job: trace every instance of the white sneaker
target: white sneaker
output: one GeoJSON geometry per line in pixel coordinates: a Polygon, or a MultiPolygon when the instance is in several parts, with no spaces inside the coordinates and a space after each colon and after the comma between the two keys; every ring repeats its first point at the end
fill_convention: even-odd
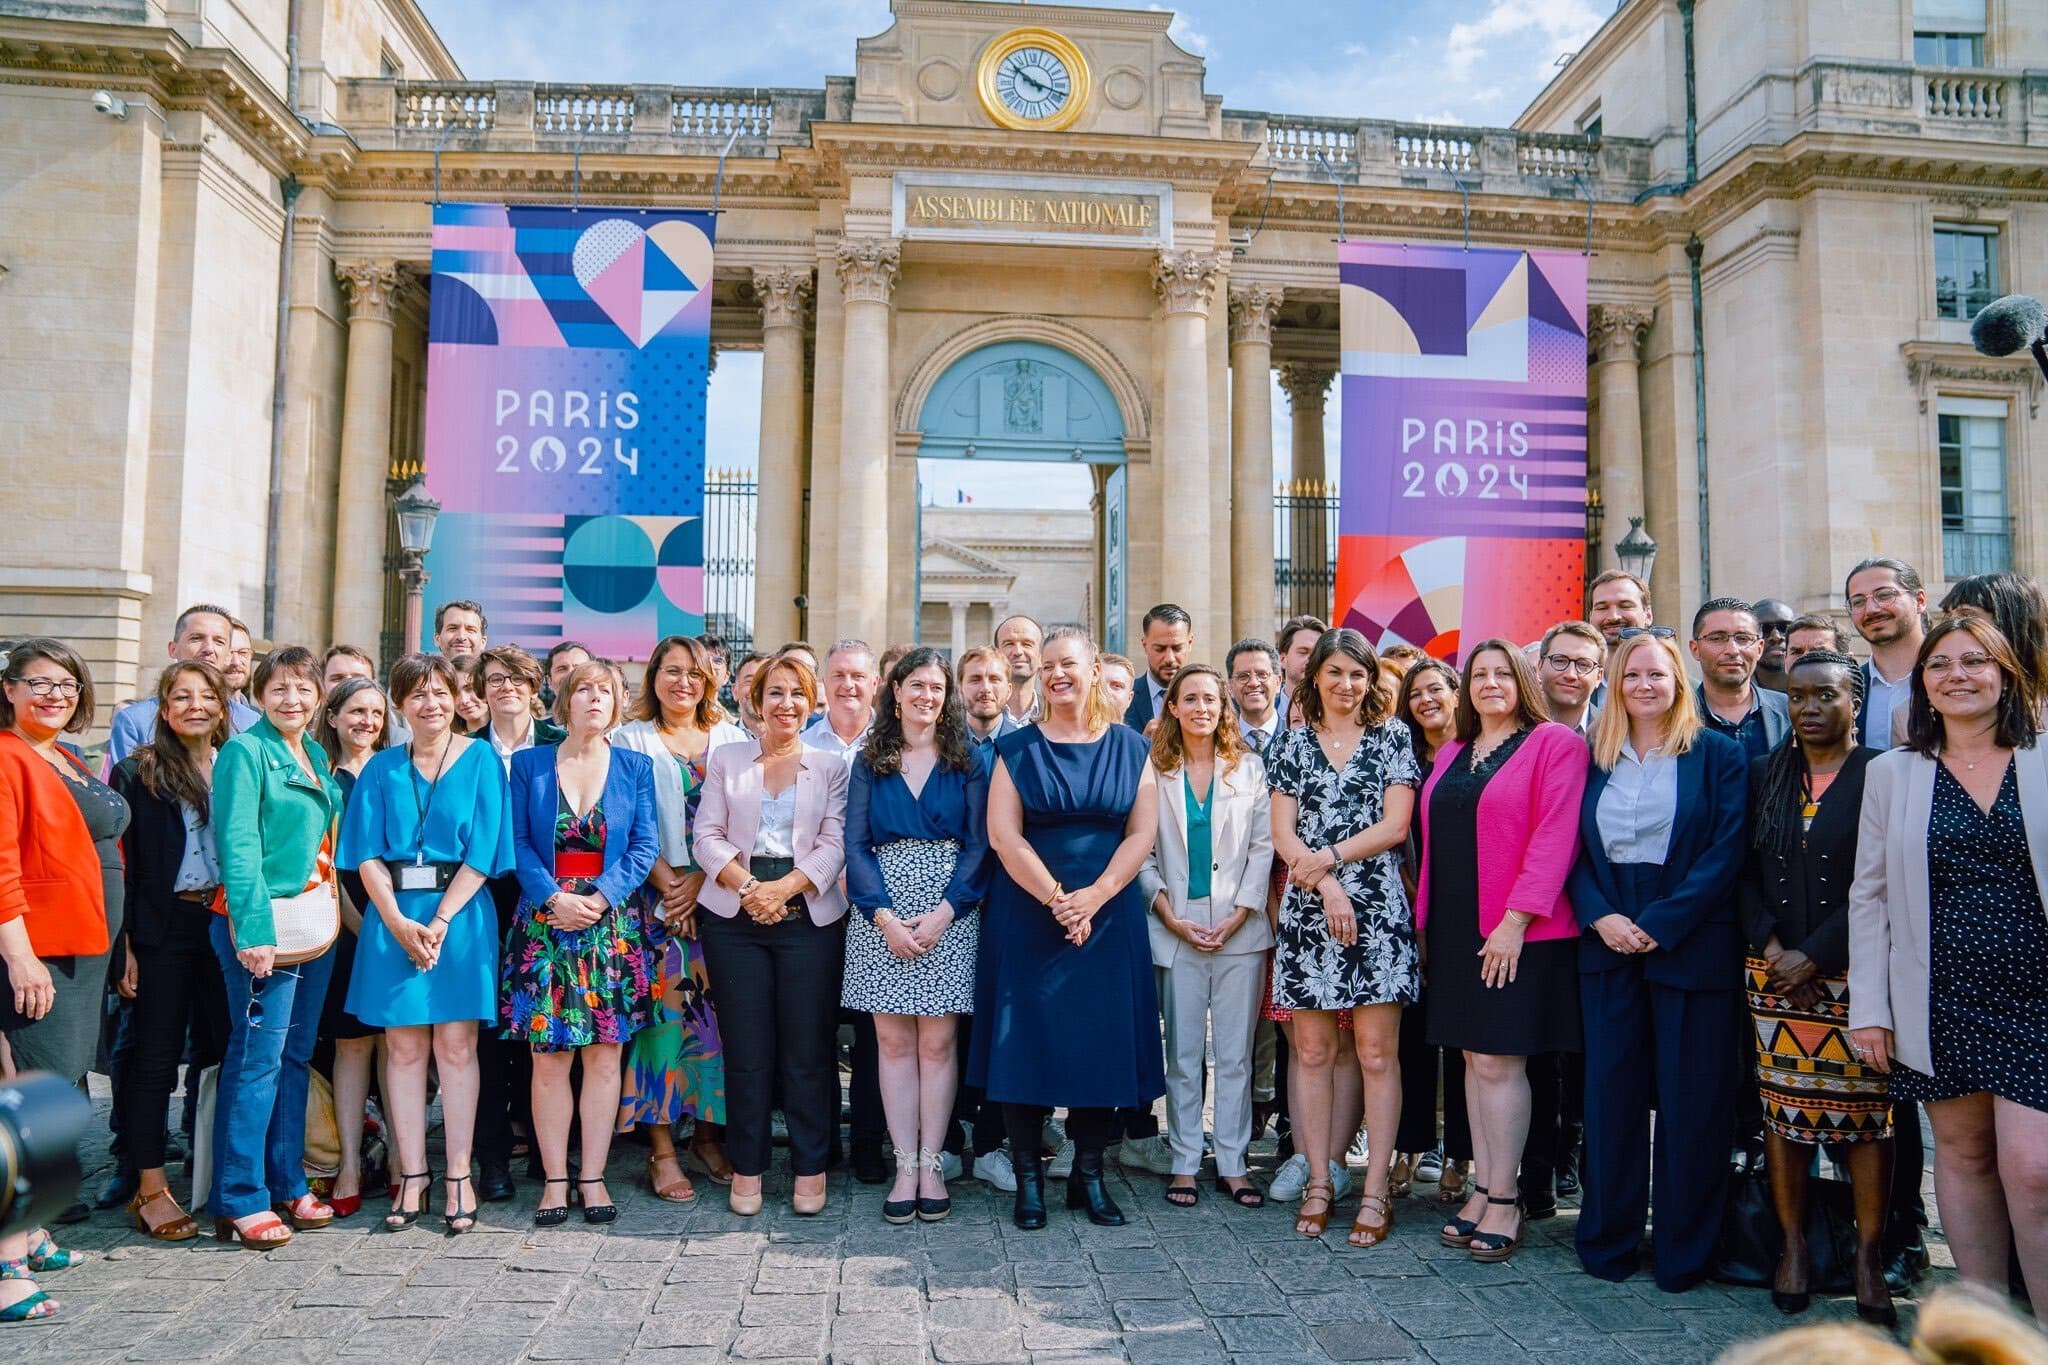
{"type": "Polygon", "coordinates": [[[1331,1162],[1330,1173],[1333,1190],[1333,1201],[1341,1201],[1351,1190],[1353,1182],[1345,1166],[1339,1162],[1331,1162]]]}
{"type": "Polygon", "coordinates": [[[1306,1156],[1298,1152],[1286,1160],[1277,1171],[1268,1190],[1268,1197],[1277,1202],[1292,1202],[1301,1198],[1309,1179],[1309,1165],[1306,1156]]]}
{"type": "Polygon", "coordinates": [[[1362,1128],[1351,1143],[1344,1156],[1344,1165],[1364,1167],[1369,1159],[1368,1135],[1362,1128]]]}
{"type": "Polygon", "coordinates": [[[1414,1179],[1419,1182],[1435,1184],[1440,1181],[1443,1173],[1444,1161],[1442,1148],[1438,1147],[1419,1155],[1414,1170],[1414,1179]]]}
{"type": "Polygon", "coordinates": [[[1159,1175],[1171,1175],[1173,1171],[1173,1156],[1170,1144],[1164,1134],[1156,1134],[1141,1138],[1124,1138],[1117,1153],[1118,1163],[1126,1168],[1146,1170],[1159,1175]]]}
{"type": "Polygon", "coordinates": [[[1070,1140],[1063,1140],[1050,1160],[1047,1170],[1047,1178],[1066,1179],[1071,1173],[1075,1157],[1075,1144],[1070,1140]]]}
{"type": "Polygon", "coordinates": [[[976,1157],[972,1169],[973,1176],[999,1191],[1014,1193],[1017,1187],[1013,1166],[1006,1151],[999,1149],[976,1157]]]}
{"type": "Polygon", "coordinates": [[[950,1182],[960,1177],[963,1170],[963,1165],[959,1155],[950,1151],[941,1151],[941,1181],[950,1182]]]}

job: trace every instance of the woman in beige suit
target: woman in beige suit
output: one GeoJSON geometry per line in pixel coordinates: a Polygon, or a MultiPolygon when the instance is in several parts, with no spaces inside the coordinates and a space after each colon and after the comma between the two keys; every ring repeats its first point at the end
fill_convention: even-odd
{"type": "Polygon", "coordinates": [[[1891,1097],[1923,1103],[1933,1128],[1935,1180],[1947,1238],[1962,1277],[1999,1290],[2006,1285],[2008,1241],[2016,1243],[2027,1286],[2038,1304],[2048,1297],[2048,911],[2048,752],[2037,746],[2037,713],[2011,646],[1986,615],[1964,611],[1927,634],[1912,675],[1907,746],[1876,757],[1866,771],[1855,881],[1849,894],[1851,1043],[1865,1064],[1890,1076],[1891,1097]]]}
{"type": "Polygon", "coordinates": [[[771,1158],[771,1113],[777,1088],[789,1133],[795,1212],[813,1216],[826,1203],[825,1170],[836,1127],[838,1092],[832,1045],[841,986],[846,901],[839,882],[845,861],[843,829],[849,778],[845,761],[802,744],[801,733],[820,696],[815,674],[799,659],[784,655],[763,666],[751,680],[752,703],[763,722],[759,737],[711,750],[694,831],[695,860],[707,875],[699,897],[698,925],[710,978],[720,983],[719,1024],[725,1051],[728,1157],[735,1172],[728,1199],[733,1212],[751,1216],[762,1208],[762,1179],[771,1158]]]}
{"type": "Polygon", "coordinates": [[[1246,1154],[1251,1135],[1251,1056],[1272,929],[1263,909],[1273,853],[1269,797],[1262,761],[1242,749],[1237,726],[1230,721],[1222,677],[1212,667],[1197,664],[1183,668],[1168,687],[1150,761],[1157,776],[1160,812],[1154,849],[1139,872],[1140,891],[1151,908],[1149,936],[1166,1026],[1166,1076],[1172,1168],[1165,1198],[1179,1207],[1195,1206],[1202,1153],[1204,1045],[1214,1030],[1214,1141],[1219,1190],[1244,1207],[1262,1207],[1265,1196],[1247,1179],[1246,1154]]]}

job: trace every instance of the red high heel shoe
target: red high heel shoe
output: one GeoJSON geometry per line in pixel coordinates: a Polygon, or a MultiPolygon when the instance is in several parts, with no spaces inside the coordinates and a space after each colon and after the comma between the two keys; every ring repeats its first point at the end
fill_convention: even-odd
{"type": "Polygon", "coordinates": [[[359,1194],[345,1197],[330,1197],[327,1201],[336,1219],[345,1219],[353,1216],[361,1210],[361,1196],[359,1194]]]}

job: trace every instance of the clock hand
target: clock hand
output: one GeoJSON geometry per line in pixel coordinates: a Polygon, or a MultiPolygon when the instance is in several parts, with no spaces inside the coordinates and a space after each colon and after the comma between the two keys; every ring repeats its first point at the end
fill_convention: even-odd
{"type": "Polygon", "coordinates": [[[1048,95],[1053,93],[1052,87],[1032,76],[1027,71],[1019,69],[1018,78],[1034,87],[1040,92],[1048,95]]]}

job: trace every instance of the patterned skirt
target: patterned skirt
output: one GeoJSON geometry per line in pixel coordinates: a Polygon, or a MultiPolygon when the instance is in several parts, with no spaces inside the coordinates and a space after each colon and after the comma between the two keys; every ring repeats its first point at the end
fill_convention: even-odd
{"type": "MultiPolygon", "coordinates": [[[[619,1131],[641,1124],[670,1124],[690,1116],[702,1123],[725,1123],[725,1082],[722,1046],[701,942],[672,936],[660,920],[658,905],[649,905],[650,945],[661,967],[661,994],[649,1025],[636,1035],[623,1065],[619,1131]]],[[[645,894],[656,895],[650,885],[645,894]]]]}
{"type": "Polygon", "coordinates": [[[1753,955],[1746,961],[1746,981],[1757,1046],[1759,1080],[1766,1123],[1779,1136],[1801,1143],[1868,1142],[1892,1137],[1887,1077],[1857,1062],[1847,1033],[1848,984],[1846,975],[1816,978],[1822,992],[1813,1007],[1801,1009],[1768,988],[1769,963],[1753,955]]]}
{"type": "MultiPolygon", "coordinates": [[[[930,1017],[973,1013],[980,919],[978,913],[957,918],[926,953],[909,961],[894,956],[880,930],[862,914],[849,915],[845,941],[842,1007],[869,1013],[930,1017]]],[[[897,917],[910,926],[938,906],[952,877],[960,848],[954,840],[897,839],[876,847],[876,857],[897,917]]]]}
{"type": "MultiPolygon", "coordinates": [[[[541,1051],[561,1051],[595,1044],[628,1042],[650,1022],[657,986],[647,934],[643,892],[610,909],[584,930],[563,931],[549,925],[542,906],[522,900],[507,939],[499,1010],[506,1038],[541,1051]]],[[[565,889],[581,893],[589,885],[579,879],[564,879],[565,889]]]]}

